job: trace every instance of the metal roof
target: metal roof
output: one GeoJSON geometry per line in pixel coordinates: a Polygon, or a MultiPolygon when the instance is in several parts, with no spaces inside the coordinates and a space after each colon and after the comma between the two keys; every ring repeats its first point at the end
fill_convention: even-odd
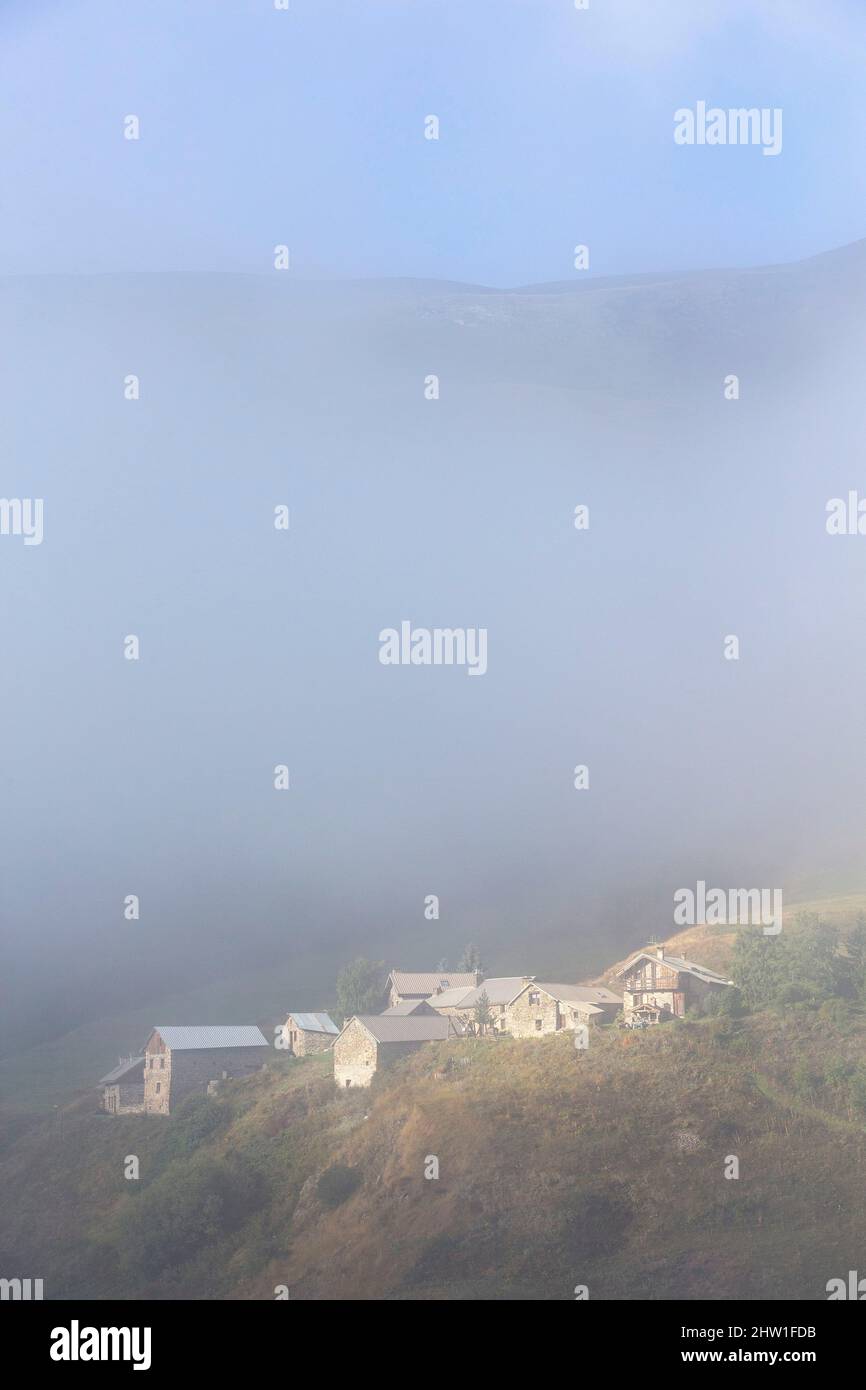
{"type": "Polygon", "coordinates": [[[610,1004],[620,1005],[622,1001],[621,997],[604,987],[555,983],[534,982],[534,988],[542,990],[558,1000],[569,1003],[584,1003],[597,1005],[610,1004]]]}
{"type": "MultiPolygon", "coordinates": [[[[407,1016],[417,1013],[429,1016],[433,1011],[427,1000],[421,999],[405,999],[382,1011],[381,1016],[407,1016]]],[[[461,996],[466,991],[462,990],[454,991],[461,996]]],[[[439,997],[437,997],[437,1007],[439,1002],[439,997]]]]}
{"type": "Polygon", "coordinates": [[[392,1043],[420,1041],[441,1041],[453,1036],[451,1021],[446,1017],[435,1014],[430,1015],[420,1014],[405,1016],[382,1015],[356,1016],[358,1022],[362,1024],[380,1043],[392,1043]]]}
{"type": "Polygon", "coordinates": [[[389,978],[400,995],[413,995],[428,996],[434,994],[438,988],[443,990],[459,986],[470,988],[475,986],[476,981],[475,972],[409,972],[393,970],[389,978]]]}
{"type": "Polygon", "coordinates": [[[488,1002],[493,1005],[510,1003],[522,990],[529,977],[491,977],[470,989],[463,988],[451,989],[439,995],[432,996],[430,1001],[435,1008],[456,1007],[463,1009],[475,1008],[483,993],[487,995],[488,1002]]]}
{"type": "Polygon", "coordinates": [[[169,1050],[190,1050],[223,1049],[250,1047],[268,1047],[267,1041],[257,1027],[252,1025],[174,1026],[155,1025],[154,1030],[159,1035],[169,1050]]]}
{"type": "Polygon", "coordinates": [[[643,959],[665,965],[671,966],[674,970],[691,974],[708,983],[732,984],[730,980],[706,967],[697,964],[686,959],[666,954],[659,956],[656,951],[644,950],[637,953],[617,972],[617,976],[621,976],[631,971],[635,964],[643,959]]]}
{"type": "MultiPolygon", "coordinates": [[[[476,993],[475,989],[459,986],[430,996],[429,1001],[435,1009],[450,1007],[463,1007],[468,999],[476,993]]],[[[412,1002],[423,1002],[421,1001],[408,1001],[412,1002]]]]}
{"type": "Polygon", "coordinates": [[[143,1073],[144,1056],[138,1056],[121,1062],[97,1083],[100,1087],[106,1085],[116,1083],[129,1073],[141,1068],[143,1073]]]}
{"type": "Polygon", "coordinates": [[[340,1030],[327,1013],[323,1012],[298,1012],[290,1011],[289,1018],[293,1020],[300,1030],[333,1034],[338,1034],[340,1030]]]}
{"type": "Polygon", "coordinates": [[[509,1004],[523,988],[528,978],[522,975],[521,977],[492,977],[486,980],[472,992],[473,997],[469,1002],[473,1005],[478,1002],[482,993],[486,993],[489,1004],[509,1004]]]}

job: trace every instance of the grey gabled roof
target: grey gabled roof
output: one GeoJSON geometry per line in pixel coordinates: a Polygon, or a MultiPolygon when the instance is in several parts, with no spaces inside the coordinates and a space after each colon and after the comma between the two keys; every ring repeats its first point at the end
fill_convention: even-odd
{"type": "Polygon", "coordinates": [[[256,1026],[248,1025],[160,1026],[156,1025],[154,1030],[170,1050],[193,1050],[268,1047],[267,1041],[256,1026]]]}
{"type": "Polygon", "coordinates": [[[97,1083],[99,1087],[116,1083],[129,1074],[139,1069],[143,1072],[144,1056],[134,1057],[120,1063],[97,1083]]]}
{"type": "Polygon", "coordinates": [[[676,971],[691,974],[707,983],[732,984],[730,980],[706,967],[682,958],[665,953],[664,957],[659,957],[654,951],[645,950],[637,953],[627,961],[625,965],[616,973],[618,978],[630,972],[636,963],[643,959],[672,967],[676,971]]]}
{"type": "Polygon", "coordinates": [[[606,1005],[622,1005],[622,998],[605,987],[566,984],[566,983],[534,982],[534,988],[541,990],[560,1002],[573,1003],[584,1003],[599,1006],[606,1005]]]}
{"type": "Polygon", "coordinates": [[[474,987],[458,986],[430,996],[428,1001],[433,1008],[464,1007],[468,999],[476,993],[474,987]]]}
{"type": "Polygon", "coordinates": [[[332,1034],[336,1035],[341,1031],[326,1012],[299,1012],[289,1011],[288,1017],[292,1019],[300,1030],[332,1034]]]}
{"type": "Polygon", "coordinates": [[[444,1041],[455,1034],[448,1017],[435,1014],[430,1015],[420,1014],[405,1016],[382,1015],[356,1016],[358,1022],[368,1030],[378,1042],[387,1043],[434,1041],[444,1041]]]}
{"type": "MultiPolygon", "coordinates": [[[[414,1014],[429,1015],[435,1011],[426,999],[406,999],[399,1002],[395,1005],[381,1011],[381,1016],[406,1016],[414,1014]]],[[[464,991],[456,991],[460,994],[464,991]]]]}
{"type": "Polygon", "coordinates": [[[468,988],[475,987],[475,972],[410,972],[393,970],[388,978],[401,996],[426,996],[434,994],[438,988],[443,990],[461,986],[468,988]]]}

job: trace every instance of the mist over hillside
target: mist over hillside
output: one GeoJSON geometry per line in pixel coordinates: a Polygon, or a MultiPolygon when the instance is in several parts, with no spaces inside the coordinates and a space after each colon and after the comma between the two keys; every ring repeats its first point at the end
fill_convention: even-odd
{"type": "Polygon", "coordinates": [[[492,969],[584,978],[652,931],[669,932],[674,889],[697,881],[782,886],[787,898],[862,886],[864,795],[862,588],[866,556],[853,538],[826,534],[826,503],[861,484],[866,242],[795,264],[758,269],[584,280],[506,290],[433,281],[295,282],[282,275],[50,275],[0,279],[6,496],[44,497],[44,543],[2,545],[3,698],[6,712],[2,909],[8,932],[2,1050],[13,1052],[97,1018],[273,966],[317,981],[354,953],[428,969],[476,939],[492,969]],[[488,629],[488,670],[480,680],[457,668],[386,667],[378,661],[380,630],[412,624],[488,629]],[[289,794],[274,791],[274,765],[290,766],[289,794]],[[139,635],[141,660],[123,660],[125,635],[139,635]],[[573,789],[574,765],[590,767],[590,791],[573,789]],[[277,504],[291,508],[289,532],[273,529],[277,504]],[[740,661],[723,659],[726,635],[739,635],[740,661]],[[140,896],[141,920],[124,920],[123,900],[140,896]],[[425,895],[439,895],[440,919],[424,919],[425,895]],[[128,373],[140,377],[140,400],[124,399],[128,373]],[[589,506],[589,530],[574,529],[577,505],[589,506]],[[728,374],[739,376],[739,400],[725,399],[728,374]]]}

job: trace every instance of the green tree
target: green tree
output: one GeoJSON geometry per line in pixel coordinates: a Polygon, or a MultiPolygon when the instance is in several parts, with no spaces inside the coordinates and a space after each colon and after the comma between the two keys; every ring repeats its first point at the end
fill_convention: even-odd
{"type": "Polygon", "coordinates": [[[732,976],[740,990],[744,1004],[752,1010],[801,1002],[817,1005],[826,1000],[850,993],[848,963],[839,950],[837,930],[814,916],[801,916],[779,935],[766,936],[757,928],[745,928],[739,932],[735,941],[732,966],[732,976]]]}
{"type": "Polygon", "coordinates": [[[765,1008],[774,1003],[782,982],[782,955],[783,947],[779,936],[765,936],[759,929],[748,927],[738,931],[734,945],[731,974],[739,990],[744,1004],[750,1011],[765,1008]]]}
{"type": "Polygon", "coordinates": [[[471,972],[478,971],[483,973],[484,969],[480,950],[476,945],[469,943],[464,947],[456,969],[461,972],[471,972]]]}
{"type": "Polygon", "coordinates": [[[483,989],[473,1009],[474,1019],[478,1036],[482,1036],[492,1027],[493,1019],[488,996],[483,989]]]}
{"type": "Polygon", "coordinates": [[[840,972],[842,976],[842,984],[839,992],[844,996],[866,1002],[866,917],[860,913],[845,942],[844,955],[840,957],[840,972]]]}
{"type": "Polygon", "coordinates": [[[351,962],[339,973],[336,984],[337,1009],[344,1020],[356,1014],[368,1014],[378,1011],[384,1001],[387,969],[383,962],[371,962],[360,956],[351,962]]]}

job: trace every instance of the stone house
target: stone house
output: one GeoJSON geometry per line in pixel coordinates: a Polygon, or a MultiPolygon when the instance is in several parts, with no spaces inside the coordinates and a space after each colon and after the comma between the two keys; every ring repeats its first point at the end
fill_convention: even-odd
{"type": "Polygon", "coordinates": [[[437,1011],[460,1020],[470,1032],[475,1030],[475,1009],[482,996],[486,995],[491,1018],[491,1032],[505,1032],[507,1007],[524,986],[527,977],[516,977],[491,977],[471,988],[461,987],[449,989],[431,997],[430,1002],[437,1011]]]}
{"type": "Polygon", "coordinates": [[[622,1005],[621,997],[605,987],[548,982],[540,982],[526,976],[505,1011],[503,1027],[514,1038],[536,1037],[564,1030],[572,1030],[579,1025],[612,1022],[622,1005]]]}
{"type": "Polygon", "coordinates": [[[450,1019],[434,1013],[428,1014],[391,1014],[355,1016],[347,1022],[333,1045],[334,1079],[339,1088],[369,1086],[377,1069],[391,1065],[428,1042],[443,1041],[458,1034],[455,1025],[450,1019]]]}
{"type": "Polygon", "coordinates": [[[181,1099],[192,1093],[207,1094],[211,1083],[249,1075],[261,1069],[271,1054],[267,1042],[256,1026],[158,1026],[153,1031],[144,1047],[144,1111],[150,1114],[169,1114],[181,1099]]]}
{"type": "Polygon", "coordinates": [[[640,1021],[652,1023],[683,1016],[687,1009],[701,1004],[708,994],[730,987],[733,982],[707,968],[683,958],[667,954],[664,945],[653,944],[630,959],[615,976],[623,982],[623,1019],[628,1025],[640,1021]]]}
{"type": "Polygon", "coordinates": [[[432,996],[456,987],[472,988],[482,980],[481,972],[410,972],[393,970],[388,979],[388,1005],[392,1006],[406,1000],[430,1000],[432,996]]]}
{"type": "Polygon", "coordinates": [[[328,1050],[332,1045],[340,1030],[327,1013],[321,1012],[293,1012],[288,1015],[283,1031],[283,1039],[292,1055],[300,1057],[328,1050]]]}
{"type": "Polygon", "coordinates": [[[118,1065],[98,1082],[98,1088],[102,1091],[101,1102],[102,1108],[105,1112],[114,1115],[144,1112],[144,1056],[120,1058],[118,1065]]]}

